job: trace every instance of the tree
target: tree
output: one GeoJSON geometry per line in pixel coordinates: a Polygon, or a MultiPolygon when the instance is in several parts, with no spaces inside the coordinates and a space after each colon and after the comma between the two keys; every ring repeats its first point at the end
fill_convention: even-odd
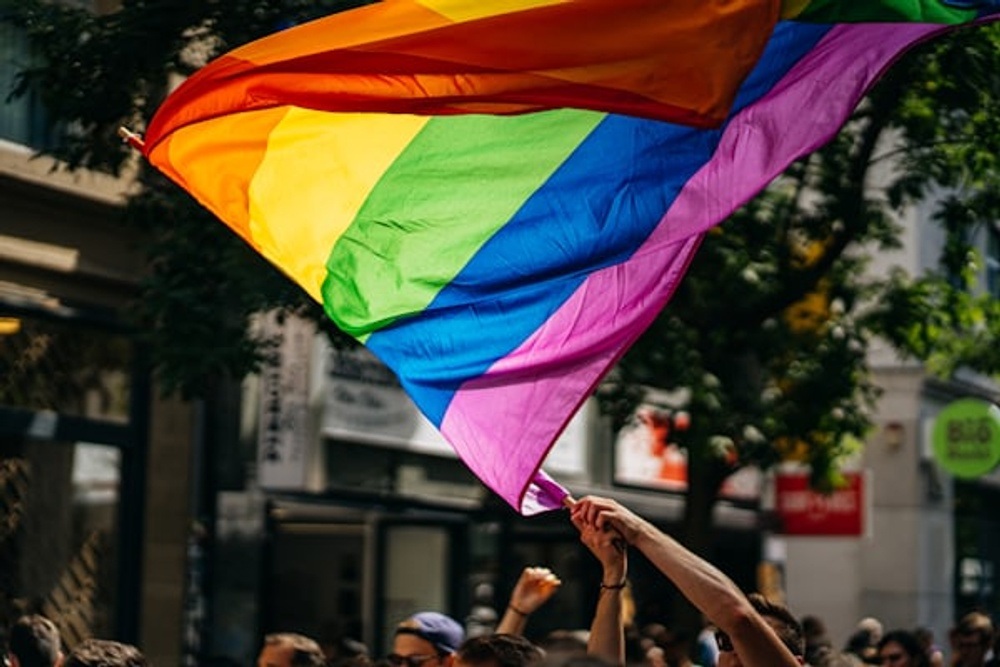
{"type": "Polygon", "coordinates": [[[686,392],[690,426],[675,436],[688,453],[688,492],[682,532],[686,545],[703,554],[711,543],[711,512],[724,479],[741,467],[795,460],[810,464],[814,486],[827,490],[836,480],[836,461],[855,450],[871,426],[871,409],[878,392],[865,361],[871,340],[880,334],[905,355],[929,361],[932,368],[945,375],[964,365],[992,375],[999,372],[1000,301],[974,286],[982,268],[971,244],[975,231],[1000,220],[1000,116],[1000,26],[967,30],[904,57],[874,90],[838,136],[825,148],[793,165],[769,189],[708,234],[674,299],[623,359],[603,390],[604,403],[619,422],[646,386],[686,392]],[[915,278],[898,271],[886,277],[864,274],[869,254],[899,247],[901,228],[894,215],[925,199],[936,203],[933,218],[947,234],[939,270],[915,278]]]}
{"type": "Polygon", "coordinates": [[[20,74],[13,96],[34,92],[45,107],[55,140],[48,152],[71,169],[84,168],[115,174],[134,174],[139,184],[123,211],[123,223],[143,229],[150,270],[141,280],[140,296],[131,312],[139,337],[148,344],[161,387],[167,392],[178,391],[189,397],[210,395],[222,378],[238,379],[256,369],[269,350],[269,341],[256,336],[249,324],[253,314],[276,307],[311,315],[339,346],[351,343],[323,316],[320,307],[183,192],[139,159],[117,137],[118,126],[141,128],[178,77],[190,74],[213,56],[281,28],[362,3],[358,0],[248,0],[241,2],[125,0],[114,13],[94,13],[75,4],[27,0],[0,0],[0,19],[19,27],[26,33],[34,58],[20,74]]]}

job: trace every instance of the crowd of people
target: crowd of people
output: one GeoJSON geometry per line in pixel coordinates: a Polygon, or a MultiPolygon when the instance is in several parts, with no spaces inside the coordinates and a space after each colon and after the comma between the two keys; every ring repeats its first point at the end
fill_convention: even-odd
{"type": "MultiPolygon", "coordinates": [[[[588,497],[571,503],[569,513],[581,539],[602,566],[600,590],[590,629],[553,632],[536,644],[523,637],[528,620],[562,585],[557,575],[542,567],[525,568],[513,590],[507,607],[493,630],[470,633],[459,622],[437,611],[419,612],[396,625],[390,654],[376,661],[362,643],[348,640],[326,647],[304,635],[290,632],[266,635],[258,656],[257,667],[799,667],[855,667],[872,664],[900,667],[969,667],[1000,667],[1000,645],[990,616],[976,611],[963,616],[949,634],[947,648],[937,646],[927,629],[886,631],[876,618],[864,618],[842,648],[834,647],[820,618],[808,616],[798,620],[789,609],[758,594],[745,595],[729,577],[642,518],[610,498],[588,497]],[[636,628],[628,611],[628,548],[639,550],[702,613],[707,625],[698,633],[656,624],[636,628]]],[[[20,617],[9,630],[4,667],[146,667],[148,661],[135,646],[107,640],[88,639],[64,654],[57,626],[40,615],[20,617]]]]}

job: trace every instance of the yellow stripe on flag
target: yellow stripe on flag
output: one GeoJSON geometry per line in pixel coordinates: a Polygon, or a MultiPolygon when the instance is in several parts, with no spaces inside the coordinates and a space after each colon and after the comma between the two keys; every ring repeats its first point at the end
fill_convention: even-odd
{"type": "Polygon", "coordinates": [[[326,275],[325,264],[332,247],[353,221],[358,211],[383,174],[427,122],[427,118],[400,114],[338,114],[293,108],[271,132],[266,153],[250,185],[250,230],[255,243],[261,247],[265,255],[317,300],[321,302],[321,287],[326,275]]]}
{"type": "Polygon", "coordinates": [[[569,0],[479,0],[473,3],[466,0],[417,0],[417,3],[457,23],[484,18],[492,16],[564,3],[569,0]]]}

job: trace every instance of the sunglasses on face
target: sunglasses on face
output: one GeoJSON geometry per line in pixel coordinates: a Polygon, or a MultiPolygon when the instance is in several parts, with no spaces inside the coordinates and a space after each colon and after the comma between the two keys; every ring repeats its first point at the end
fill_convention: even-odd
{"type": "Polygon", "coordinates": [[[421,667],[426,663],[439,657],[437,654],[427,655],[410,655],[406,656],[398,654],[389,654],[386,659],[392,667],[421,667]]]}
{"type": "Polygon", "coordinates": [[[720,652],[730,652],[734,650],[732,642],[729,636],[725,632],[719,631],[715,631],[715,638],[717,646],[720,652]]]}
{"type": "Polygon", "coordinates": [[[904,659],[905,655],[902,653],[891,653],[889,654],[882,655],[878,658],[881,664],[893,664],[898,662],[904,659]]]}

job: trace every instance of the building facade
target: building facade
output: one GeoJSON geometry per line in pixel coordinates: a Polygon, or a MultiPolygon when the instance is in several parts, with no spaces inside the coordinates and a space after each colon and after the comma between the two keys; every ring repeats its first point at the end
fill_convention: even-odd
{"type": "MultiPolygon", "coordinates": [[[[1000,505],[1000,473],[995,472],[973,480],[954,479],[934,459],[931,446],[934,421],[943,408],[954,400],[971,397],[1000,404],[1000,386],[994,381],[967,371],[948,381],[930,375],[921,364],[902,358],[886,345],[874,347],[870,359],[875,381],[883,391],[875,413],[876,427],[867,440],[861,465],[867,479],[866,524],[861,537],[779,537],[785,567],[788,600],[800,614],[815,614],[826,621],[832,639],[841,646],[864,616],[875,616],[888,628],[932,628],[939,644],[947,646],[947,632],[959,615],[978,607],[1000,619],[1000,602],[993,574],[1000,565],[996,513],[1000,505]]],[[[944,239],[942,230],[931,220],[930,203],[910,209],[905,220],[902,249],[877,256],[870,270],[883,274],[896,265],[914,276],[936,267],[944,239]]],[[[979,230],[972,241],[984,258],[979,288],[1000,299],[1000,225],[979,230]]]]}
{"type": "MultiPolygon", "coordinates": [[[[0,101],[0,627],[24,612],[43,612],[58,624],[69,647],[90,635],[136,642],[159,664],[179,663],[189,512],[188,486],[193,428],[191,405],[159,397],[125,313],[144,269],[137,238],[117,222],[129,181],[92,173],[68,173],[35,152],[47,144],[43,110],[32,97],[0,101]]],[[[9,26],[0,26],[0,89],[8,91],[16,70],[28,57],[24,39],[9,26]]]]}

